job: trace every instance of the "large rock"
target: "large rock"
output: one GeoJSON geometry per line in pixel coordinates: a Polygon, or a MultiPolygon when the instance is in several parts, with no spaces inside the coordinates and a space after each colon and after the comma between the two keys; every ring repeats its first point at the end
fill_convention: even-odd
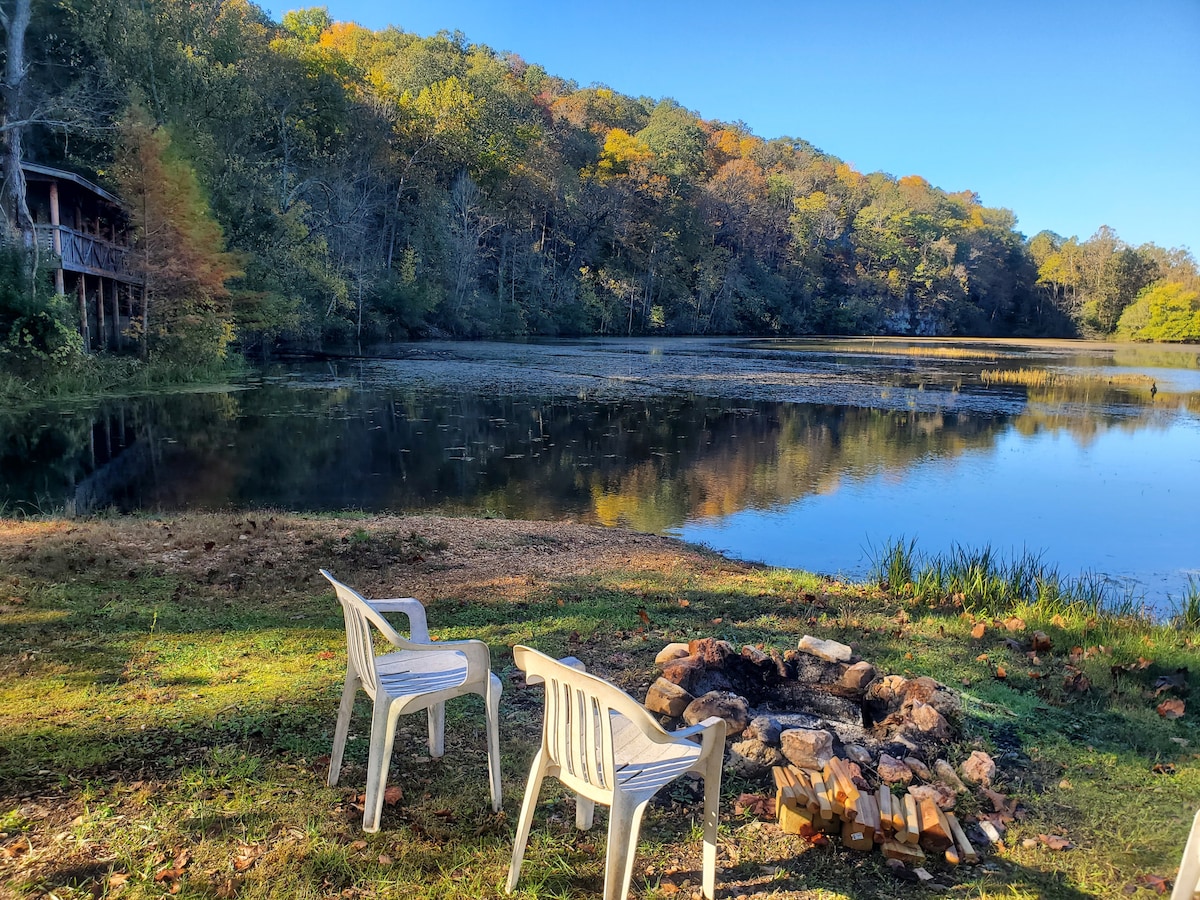
{"type": "Polygon", "coordinates": [[[821,770],[833,756],[833,736],[827,731],[811,729],[789,729],[782,732],[780,739],[782,754],[796,767],[821,770]]]}
{"type": "Polygon", "coordinates": [[[829,662],[848,662],[853,654],[852,648],[833,640],[825,640],[806,635],[800,639],[797,650],[812,655],[829,662]]]}
{"type": "Polygon", "coordinates": [[[720,668],[724,666],[727,659],[737,653],[728,641],[710,638],[702,638],[689,641],[689,654],[694,657],[698,657],[706,667],[720,668]]]}
{"type": "Polygon", "coordinates": [[[923,738],[944,741],[948,739],[950,735],[949,725],[943,715],[929,704],[918,701],[913,703],[908,707],[907,716],[910,727],[906,730],[919,735],[923,738]]]}
{"type": "Polygon", "coordinates": [[[691,691],[704,673],[704,663],[696,656],[686,656],[663,664],[662,678],[687,690],[691,691]]]}
{"type": "Polygon", "coordinates": [[[878,766],[878,773],[881,780],[890,785],[895,784],[909,785],[913,778],[913,772],[906,763],[887,754],[881,754],[878,766]]]}
{"type": "Polygon", "coordinates": [[[932,774],[924,762],[916,757],[908,756],[903,759],[904,762],[915,775],[925,781],[932,780],[932,774]]]}
{"type": "Polygon", "coordinates": [[[662,666],[674,660],[689,656],[689,647],[688,643],[676,642],[665,645],[655,658],[655,665],[662,666]]]}
{"type": "Polygon", "coordinates": [[[661,677],[654,682],[649,690],[644,704],[651,712],[676,718],[681,716],[694,699],[693,695],[683,688],[661,677]]]}
{"type": "Polygon", "coordinates": [[[914,702],[921,702],[931,705],[946,719],[954,719],[961,715],[961,699],[955,691],[926,676],[921,676],[908,681],[900,692],[902,699],[902,708],[914,702]]]}
{"type": "Polygon", "coordinates": [[[757,778],[767,774],[769,769],[783,764],[785,760],[779,750],[759,740],[747,739],[729,745],[727,764],[737,773],[750,778],[757,778]]]}
{"type": "Polygon", "coordinates": [[[976,750],[972,752],[969,758],[961,764],[960,769],[963,779],[971,783],[989,787],[996,774],[996,766],[992,757],[985,752],[976,750]]]}
{"type": "Polygon", "coordinates": [[[943,810],[954,809],[956,802],[956,795],[953,789],[941,782],[934,782],[930,784],[910,787],[908,792],[919,802],[923,799],[931,799],[943,810]]]}
{"type": "Polygon", "coordinates": [[[872,755],[866,747],[856,743],[845,743],[843,749],[843,753],[845,757],[859,765],[870,765],[872,761],[872,755]]]}
{"type": "Polygon", "coordinates": [[[727,736],[739,736],[746,728],[750,720],[748,704],[744,698],[727,692],[714,691],[707,693],[691,702],[683,712],[683,719],[687,725],[695,725],[712,716],[716,716],[726,721],[728,727],[727,736]]]}
{"type": "Polygon", "coordinates": [[[782,729],[780,722],[774,716],[760,716],[753,717],[743,736],[747,739],[754,739],[773,746],[778,746],[782,729]]]}
{"type": "Polygon", "coordinates": [[[877,674],[874,666],[864,660],[845,667],[838,681],[838,686],[846,690],[858,693],[863,693],[871,682],[876,678],[877,674]]]}

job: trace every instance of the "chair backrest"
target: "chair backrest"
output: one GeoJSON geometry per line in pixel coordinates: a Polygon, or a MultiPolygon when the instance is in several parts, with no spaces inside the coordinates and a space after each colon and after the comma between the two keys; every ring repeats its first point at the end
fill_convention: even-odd
{"type": "Polygon", "coordinates": [[[328,571],[321,569],[320,573],[333,585],[344,615],[347,643],[347,649],[350,665],[360,678],[363,688],[373,698],[378,684],[374,661],[372,625],[393,643],[400,647],[407,643],[378,612],[371,608],[367,601],[358,592],[334,578],[328,571]]]}
{"type": "Polygon", "coordinates": [[[515,662],[525,673],[545,679],[545,706],[542,745],[550,763],[558,768],[557,778],[570,790],[596,800],[598,794],[612,795],[616,787],[613,734],[613,713],[619,714],[649,737],[657,733],[666,734],[641,704],[611,683],[567,665],[531,648],[517,645],[513,649],[515,662]]]}

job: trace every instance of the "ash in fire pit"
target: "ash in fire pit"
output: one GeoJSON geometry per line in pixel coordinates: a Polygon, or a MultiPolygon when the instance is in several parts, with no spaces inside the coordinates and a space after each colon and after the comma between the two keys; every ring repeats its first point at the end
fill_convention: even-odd
{"type": "Polygon", "coordinates": [[[958,694],[930,678],[908,679],[898,675],[880,675],[870,663],[855,659],[850,646],[805,635],[795,650],[767,652],[748,646],[739,651],[727,642],[710,638],[666,646],[656,659],[663,673],[651,687],[644,703],[651,711],[692,725],[713,714],[727,720],[731,739],[730,762],[746,774],[757,775],[785,761],[802,768],[820,769],[835,755],[875,768],[886,782],[907,784],[916,775],[926,780],[946,744],[955,738],[961,706],[958,694]]]}

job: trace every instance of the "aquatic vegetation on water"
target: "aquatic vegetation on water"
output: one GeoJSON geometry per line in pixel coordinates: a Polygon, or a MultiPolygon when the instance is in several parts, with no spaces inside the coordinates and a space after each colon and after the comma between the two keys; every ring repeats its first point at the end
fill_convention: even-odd
{"type": "Polygon", "coordinates": [[[1094,373],[1080,374],[1039,368],[1033,369],[1022,368],[1014,370],[996,369],[985,369],[980,372],[980,378],[987,385],[997,384],[1016,385],[1031,387],[1114,388],[1130,390],[1151,388],[1154,383],[1152,376],[1138,373],[1107,375],[1094,373]]]}

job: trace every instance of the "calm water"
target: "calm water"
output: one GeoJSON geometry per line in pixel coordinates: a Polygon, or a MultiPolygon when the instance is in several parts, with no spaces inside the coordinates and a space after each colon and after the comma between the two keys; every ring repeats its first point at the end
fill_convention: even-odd
{"type": "Polygon", "coordinates": [[[1200,570],[1200,351],[1094,345],[865,341],[594,340],[530,345],[430,343],[389,348],[390,359],[292,366],[226,389],[7,413],[0,411],[0,503],[9,515],[20,511],[171,510],[269,506],[295,510],[443,510],[521,518],[562,518],[674,534],[741,557],[847,576],[866,575],[875,552],[892,540],[915,538],[924,553],[987,545],[1010,556],[1032,550],[1067,575],[1097,573],[1121,581],[1164,611],[1200,570]],[[1092,376],[1063,388],[987,387],[979,376],[983,370],[1029,369],[1092,376]]]}

